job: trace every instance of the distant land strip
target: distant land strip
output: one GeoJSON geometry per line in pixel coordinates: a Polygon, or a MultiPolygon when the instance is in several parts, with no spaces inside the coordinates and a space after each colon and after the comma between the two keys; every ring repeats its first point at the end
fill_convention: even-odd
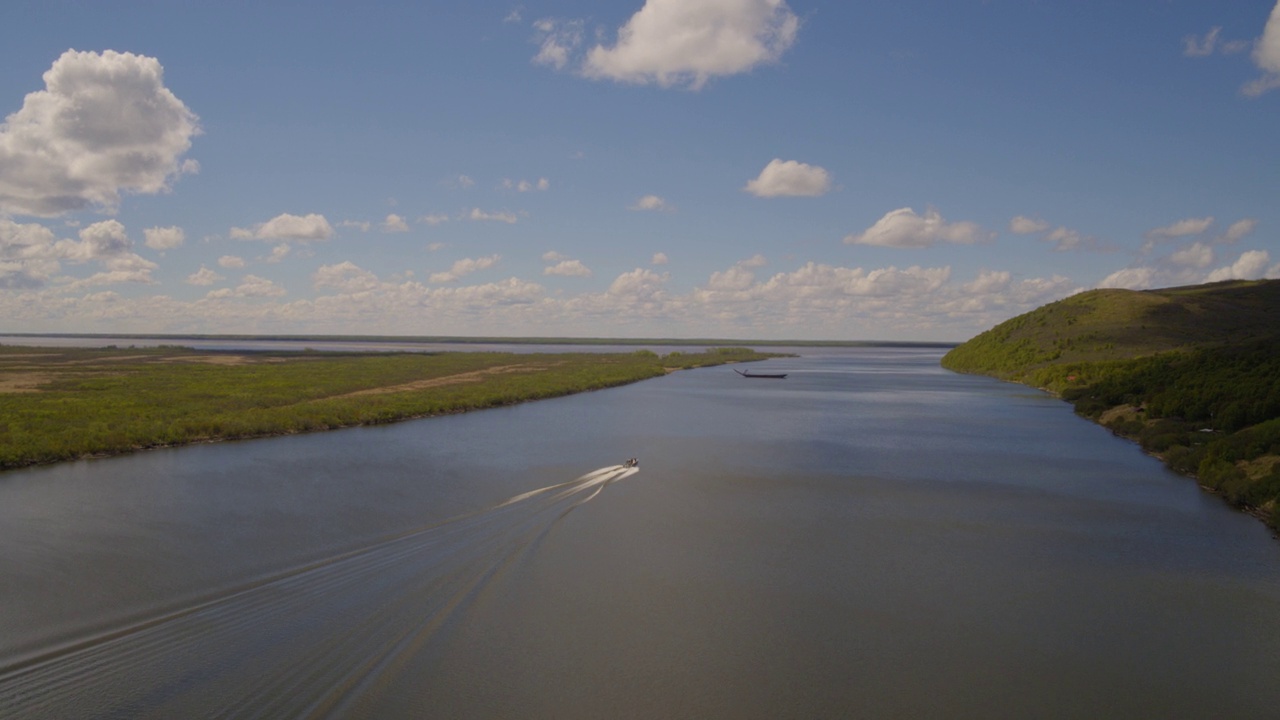
{"type": "Polygon", "coordinates": [[[661,376],[676,370],[758,360],[779,356],[740,347],[720,347],[698,352],[672,352],[662,356],[645,348],[625,353],[382,352],[268,351],[211,351],[169,346],[132,348],[71,348],[0,345],[0,470],[159,447],[317,431],[483,409],[613,387],[661,376]]]}
{"type": "Polygon", "coordinates": [[[9,332],[0,333],[0,337],[87,339],[92,340],[136,340],[167,341],[180,345],[183,340],[212,341],[252,341],[433,344],[563,345],[674,346],[734,347],[894,347],[951,348],[957,346],[956,342],[926,341],[853,340],[762,340],[710,338],[513,337],[361,335],[287,334],[166,334],[144,333],[34,333],[9,332]]]}

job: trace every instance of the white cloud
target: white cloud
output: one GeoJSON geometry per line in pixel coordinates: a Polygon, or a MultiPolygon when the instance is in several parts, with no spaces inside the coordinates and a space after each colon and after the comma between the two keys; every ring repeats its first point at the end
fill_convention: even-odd
{"type": "Polygon", "coordinates": [[[743,267],[753,268],[764,267],[769,263],[764,256],[760,254],[757,254],[745,260],[741,261],[736,264],[743,267]]]}
{"type": "Polygon", "coordinates": [[[1215,282],[1236,279],[1257,279],[1266,275],[1270,264],[1269,252],[1262,250],[1245,251],[1232,265],[1216,269],[1207,275],[1203,282],[1215,282]]]}
{"type": "Polygon", "coordinates": [[[652,300],[661,293],[668,278],[667,274],[659,274],[646,269],[638,268],[618,276],[611,284],[607,292],[610,296],[632,299],[638,301],[652,300]]]}
{"type": "Polygon", "coordinates": [[[265,258],[265,261],[269,263],[279,263],[290,254],[292,247],[286,243],[280,243],[273,247],[270,255],[265,258]]]}
{"type": "Polygon", "coordinates": [[[503,22],[506,23],[518,23],[522,22],[522,6],[516,6],[504,17],[503,22]]]}
{"type": "Polygon", "coordinates": [[[555,251],[547,251],[541,257],[542,261],[547,262],[559,262],[570,258],[567,256],[555,251]]]}
{"type": "Polygon", "coordinates": [[[1012,277],[1010,271],[1000,271],[982,270],[974,281],[963,286],[964,290],[969,293],[985,295],[1001,291],[1008,287],[1012,277]]]}
{"type": "MultiPolygon", "coordinates": [[[[646,0],[645,4],[618,30],[616,43],[611,47],[597,45],[588,52],[581,71],[584,76],[640,84],[655,83],[663,87],[684,86],[697,91],[713,78],[746,72],[761,64],[776,62],[794,42],[800,21],[783,0],[646,0]]],[[[555,52],[564,51],[564,64],[576,43],[561,43],[555,52]]]]}
{"type": "Polygon", "coordinates": [[[490,213],[474,207],[466,217],[471,220],[476,221],[493,221],[514,224],[517,222],[517,216],[511,212],[505,211],[490,213]]]}
{"type": "Polygon", "coordinates": [[[890,212],[861,234],[845,236],[844,243],[906,248],[918,248],[929,247],[939,242],[970,244],[992,239],[995,235],[982,230],[977,224],[965,221],[950,223],[946,222],[937,211],[929,208],[923,216],[917,214],[910,208],[902,208],[890,212]]]}
{"type": "Polygon", "coordinates": [[[1202,268],[1206,267],[1214,261],[1214,253],[1211,246],[1202,242],[1195,242],[1190,246],[1174,252],[1170,257],[1170,261],[1176,265],[1189,267],[1202,268]]]}
{"type": "Polygon", "coordinates": [[[60,267],[55,249],[56,238],[52,231],[40,224],[19,224],[0,216],[0,290],[27,289],[43,286],[60,267]]]}
{"type": "Polygon", "coordinates": [[[1171,239],[1201,234],[1205,232],[1214,222],[1214,217],[1210,216],[1202,218],[1191,218],[1180,220],[1169,225],[1150,230],[1144,235],[1149,239],[1171,239]]]}
{"type": "Polygon", "coordinates": [[[1155,286],[1158,270],[1152,267],[1138,267],[1119,270],[1110,274],[1097,285],[1098,288],[1114,288],[1138,290],[1150,289],[1155,286]]]}
{"type": "Polygon", "coordinates": [[[367,221],[358,221],[344,220],[339,223],[339,226],[345,228],[351,228],[367,233],[372,227],[372,223],[367,221]]]}
{"type": "Polygon", "coordinates": [[[176,226],[148,228],[144,230],[145,242],[147,247],[158,250],[165,250],[179,247],[185,242],[185,234],[182,228],[176,226]]]}
{"type": "Polygon", "coordinates": [[[237,256],[226,255],[220,257],[218,261],[219,266],[229,269],[245,268],[245,263],[244,259],[237,256]]]}
{"type": "Polygon", "coordinates": [[[560,71],[570,64],[573,55],[583,41],[583,21],[576,20],[540,19],[533,24],[536,31],[535,40],[539,45],[539,51],[532,60],[536,64],[550,66],[560,71]]]}
{"type": "Polygon", "coordinates": [[[212,291],[205,296],[209,299],[221,299],[234,297],[239,298],[264,298],[284,296],[287,292],[271,280],[254,275],[246,275],[239,286],[233,289],[225,288],[220,290],[212,291]]]}
{"type": "Polygon", "coordinates": [[[542,273],[546,275],[584,277],[590,277],[593,273],[580,260],[563,260],[552,266],[546,267],[542,273]]]}
{"type": "Polygon", "coordinates": [[[429,275],[429,281],[433,283],[447,283],[454,282],[463,277],[479,270],[486,269],[493,266],[502,258],[498,254],[480,258],[466,258],[456,261],[449,271],[429,275]]]}
{"type": "Polygon", "coordinates": [[[829,192],[831,181],[828,172],[823,168],[795,161],[785,161],[775,158],[763,169],[757,178],[749,181],[743,190],[758,197],[803,196],[819,196],[829,192]]]}
{"type": "Polygon", "coordinates": [[[550,185],[548,179],[544,177],[534,181],[524,180],[514,181],[510,179],[503,179],[502,184],[503,189],[513,189],[521,193],[535,191],[545,191],[549,189],[550,185]]]}
{"type": "Polygon", "coordinates": [[[1258,224],[1257,219],[1245,218],[1232,224],[1223,235],[1219,236],[1214,239],[1215,243],[1233,244],[1244,237],[1254,232],[1258,224]]]}
{"type": "Polygon", "coordinates": [[[651,264],[657,266],[669,264],[669,258],[664,252],[656,252],[651,259],[651,264]]]}
{"type": "Polygon", "coordinates": [[[322,266],[313,275],[313,284],[316,289],[332,288],[347,293],[365,292],[376,289],[379,284],[377,277],[371,272],[360,267],[349,261],[336,264],[322,266]]]}
{"type": "Polygon", "coordinates": [[[1257,97],[1280,86],[1280,2],[1276,3],[1270,14],[1262,35],[1255,44],[1252,58],[1259,69],[1263,71],[1262,76],[1248,83],[1242,88],[1242,92],[1248,97],[1257,97]]]}
{"type": "Polygon", "coordinates": [[[232,239],[278,241],[294,241],[307,242],[329,240],[335,232],[323,215],[313,213],[303,216],[284,213],[251,229],[233,227],[229,233],[232,239]]]}
{"type": "Polygon", "coordinates": [[[1088,243],[1088,239],[1077,231],[1060,226],[1044,236],[1043,240],[1054,244],[1054,249],[1059,252],[1079,249],[1088,243]]]}
{"type": "Polygon", "coordinates": [[[380,226],[384,233],[394,233],[409,232],[409,227],[406,221],[400,216],[394,213],[387,216],[380,226]]]}
{"type": "Polygon", "coordinates": [[[448,246],[446,243],[438,242],[434,242],[427,245],[426,248],[428,252],[436,252],[448,246]]]}
{"type": "Polygon", "coordinates": [[[1048,230],[1050,226],[1048,222],[1041,220],[1019,215],[1011,219],[1009,226],[1009,230],[1016,234],[1034,234],[1043,232],[1048,230]]]}
{"type": "Polygon", "coordinates": [[[1212,55],[1216,52],[1226,55],[1239,53],[1248,49],[1250,43],[1242,40],[1220,40],[1222,26],[1213,26],[1202,38],[1194,35],[1185,36],[1183,40],[1184,47],[1183,54],[1187,57],[1207,57],[1212,55]]]}
{"type": "Polygon", "coordinates": [[[673,209],[664,199],[656,195],[645,195],[640,198],[627,209],[635,211],[669,211],[673,209]]]}
{"type": "Polygon", "coordinates": [[[443,214],[427,214],[419,217],[417,222],[431,226],[436,226],[448,221],[449,217],[443,214]]]}
{"type": "Polygon", "coordinates": [[[22,107],[0,124],[0,212],[23,215],[52,216],[96,205],[111,212],[118,206],[122,191],[151,194],[168,190],[174,177],[197,167],[180,162],[198,131],[197,118],[163,83],[163,68],[155,58],[111,51],[102,53],[66,51],[43,76],[47,88],[27,94],[22,107]]]}
{"type": "Polygon", "coordinates": [[[200,270],[188,276],[186,280],[188,284],[199,286],[209,286],[225,278],[216,272],[202,265],[200,270]]]}

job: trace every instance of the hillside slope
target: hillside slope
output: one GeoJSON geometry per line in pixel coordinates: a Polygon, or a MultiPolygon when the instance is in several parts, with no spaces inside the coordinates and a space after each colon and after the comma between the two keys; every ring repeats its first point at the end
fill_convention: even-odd
{"type": "Polygon", "coordinates": [[[1280,281],[1240,281],[1148,291],[1093,290],[1053,303],[996,326],[952,350],[942,359],[942,366],[955,371],[990,375],[1047,389],[1073,403],[1077,412],[1104,425],[1163,458],[1173,469],[1196,476],[1201,484],[1280,529],[1280,281]]]}

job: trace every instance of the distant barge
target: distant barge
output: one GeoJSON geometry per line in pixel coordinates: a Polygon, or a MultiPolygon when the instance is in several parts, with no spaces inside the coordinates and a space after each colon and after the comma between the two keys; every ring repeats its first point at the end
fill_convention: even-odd
{"type": "Polygon", "coordinates": [[[743,377],[751,378],[768,379],[783,379],[787,377],[787,373],[775,373],[771,374],[746,372],[735,369],[733,370],[743,377]]]}

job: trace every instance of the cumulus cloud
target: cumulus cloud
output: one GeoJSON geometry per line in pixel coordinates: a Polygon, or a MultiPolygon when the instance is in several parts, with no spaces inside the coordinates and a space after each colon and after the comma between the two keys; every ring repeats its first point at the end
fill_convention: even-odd
{"type": "Polygon", "coordinates": [[[52,231],[38,223],[20,224],[0,216],[0,289],[28,289],[42,286],[60,267],[55,249],[56,237],[52,231]]]}
{"type": "Polygon", "coordinates": [[[758,197],[803,196],[819,196],[829,192],[831,181],[828,172],[823,168],[795,161],[785,161],[775,158],[762,170],[758,177],[748,182],[743,190],[758,197]]]}
{"type": "Polygon", "coordinates": [[[313,213],[303,216],[284,213],[264,223],[259,224],[250,229],[234,227],[229,234],[234,239],[251,240],[312,242],[329,240],[335,232],[323,215],[313,213]]]}
{"type": "Polygon", "coordinates": [[[436,226],[448,221],[449,217],[443,214],[428,214],[419,217],[417,222],[431,226],[436,226]]]}
{"type": "Polygon", "coordinates": [[[627,208],[634,211],[669,211],[673,209],[662,197],[653,194],[643,196],[627,208]]]}
{"type": "Polygon", "coordinates": [[[1270,14],[1262,35],[1255,44],[1252,58],[1257,67],[1264,72],[1262,76],[1246,84],[1242,89],[1243,94],[1250,97],[1257,97],[1280,86],[1280,2],[1276,3],[1270,14]]]}
{"type": "Polygon", "coordinates": [[[910,208],[902,208],[890,212],[861,234],[852,234],[844,238],[844,243],[904,248],[918,248],[929,247],[940,242],[963,244],[972,244],[992,239],[995,235],[985,231],[975,223],[963,221],[948,224],[936,210],[928,209],[922,217],[910,208]]]}
{"type": "Polygon", "coordinates": [[[244,277],[239,285],[235,289],[228,288],[212,291],[205,296],[209,299],[244,298],[267,298],[283,296],[287,293],[285,289],[268,279],[251,274],[244,277]]]}
{"type": "Polygon", "coordinates": [[[480,208],[473,208],[466,217],[473,221],[493,221],[511,224],[517,223],[517,216],[513,213],[507,211],[493,212],[482,211],[480,208]]]}
{"type": "Polygon", "coordinates": [[[394,214],[388,214],[380,226],[383,233],[394,233],[409,232],[409,227],[406,221],[401,216],[394,214]]]}
{"type": "MultiPolygon", "coordinates": [[[[639,84],[655,83],[662,87],[683,86],[693,90],[701,89],[710,79],[746,72],[762,64],[775,62],[794,44],[800,21],[783,0],[649,0],[618,30],[616,43],[611,47],[596,45],[587,54],[580,70],[585,77],[639,84]]],[[[563,68],[582,38],[569,35],[549,48],[545,40],[539,55],[548,55],[542,62],[563,68]]]]}
{"type": "Polygon", "coordinates": [[[273,247],[270,255],[265,258],[266,263],[279,263],[292,252],[292,246],[286,243],[280,243],[273,247]]]}
{"type": "Polygon", "coordinates": [[[583,277],[588,277],[592,275],[591,270],[584,265],[581,261],[575,259],[571,260],[567,259],[559,262],[555,265],[544,268],[543,275],[583,277]]]}
{"type": "Polygon", "coordinates": [[[236,256],[226,255],[220,257],[218,261],[219,266],[230,269],[244,268],[246,263],[243,258],[236,256]]]}
{"type": "Polygon", "coordinates": [[[368,221],[358,221],[344,220],[339,223],[339,227],[356,229],[362,232],[368,232],[372,227],[372,223],[368,221]]]}
{"type": "Polygon", "coordinates": [[[669,264],[669,258],[664,252],[656,252],[651,259],[651,264],[657,266],[669,264]]]}
{"type": "Polygon", "coordinates": [[[1019,215],[1012,218],[1009,224],[1009,231],[1018,234],[1036,234],[1046,231],[1050,228],[1050,224],[1043,220],[1019,215]]]}
{"type": "Polygon", "coordinates": [[[493,266],[502,258],[498,254],[480,258],[466,258],[456,261],[449,271],[429,275],[429,281],[433,283],[447,283],[454,282],[463,277],[479,270],[486,269],[493,266]]]}
{"type": "Polygon", "coordinates": [[[144,230],[145,246],[157,250],[173,249],[181,246],[185,240],[185,234],[182,228],[176,226],[148,228],[144,230]]]}
{"type": "Polygon", "coordinates": [[[1214,239],[1214,243],[1232,244],[1254,232],[1258,223],[1257,219],[1246,218],[1236,222],[1229,226],[1226,232],[1214,239]]]}
{"type": "Polygon", "coordinates": [[[1202,242],[1196,242],[1190,246],[1174,252],[1169,258],[1172,263],[1176,265],[1199,268],[1205,268],[1214,261],[1214,253],[1212,247],[1202,242]]]}
{"type": "Polygon", "coordinates": [[[202,265],[200,270],[188,276],[186,280],[188,284],[199,286],[208,286],[225,279],[216,272],[202,265]]]}
{"type": "Polygon", "coordinates": [[[1252,250],[1244,252],[1232,265],[1219,268],[1205,276],[1204,283],[1238,279],[1258,279],[1266,276],[1271,260],[1268,252],[1263,250],[1252,250]]]}
{"type": "Polygon", "coordinates": [[[123,193],[158,193],[169,189],[174,178],[199,166],[181,159],[199,130],[197,117],[163,83],[163,68],[155,58],[111,51],[100,53],[69,50],[61,55],[44,75],[45,89],[28,94],[19,110],[8,116],[0,128],[0,212],[48,217],[93,206],[114,212],[123,193]]]}
{"type": "Polygon", "coordinates": [[[524,180],[514,181],[510,179],[504,179],[501,185],[503,189],[514,190],[521,193],[536,191],[545,191],[549,189],[550,185],[549,180],[544,177],[534,181],[524,180]]]}
{"type": "Polygon", "coordinates": [[[607,294],[613,296],[634,299],[640,301],[653,299],[657,295],[661,293],[668,278],[667,274],[661,274],[642,268],[637,268],[629,272],[621,274],[613,281],[608,289],[607,294]]]}
{"type": "Polygon", "coordinates": [[[360,267],[349,261],[336,264],[322,266],[314,273],[312,278],[314,287],[318,289],[328,288],[347,293],[365,292],[377,288],[379,284],[377,277],[371,272],[360,267]]]}
{"type": "Polygon", "coordinates": [[[1097,288],[1113,288],[1139,290],[1149,289],[1155,286],[1159,271],[1152,267],[1124,268],[1112,273],[1098,283],[1097,288]]]}

